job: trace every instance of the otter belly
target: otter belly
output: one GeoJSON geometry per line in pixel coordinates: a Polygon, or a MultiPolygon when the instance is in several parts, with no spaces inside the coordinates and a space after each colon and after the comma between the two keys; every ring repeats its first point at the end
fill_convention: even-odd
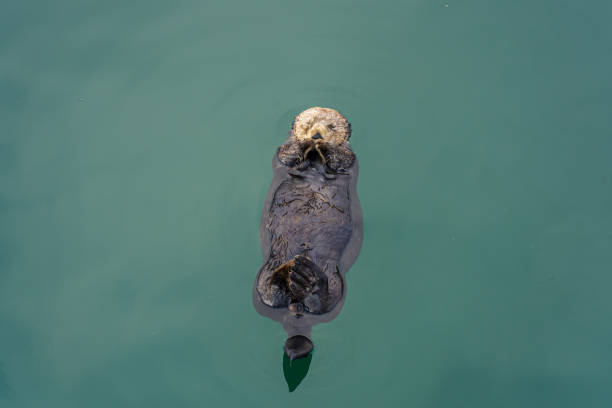
{"type": "Polygon", "coordinates": [[[341,179],[329,179],[314,177],[292,177],[280,183],[269,208],[269,218],[267,226],[270,232],[270,257],[282,263],[300,254],[308,255],[328,275],[340,271],[336,268],[353,231],[351,220],[350,195],[348,184],[341,179]]]}

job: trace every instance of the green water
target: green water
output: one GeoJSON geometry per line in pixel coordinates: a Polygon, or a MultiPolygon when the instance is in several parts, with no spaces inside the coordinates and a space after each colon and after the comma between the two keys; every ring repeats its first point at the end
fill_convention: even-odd
{"type": "Polygon", "coordinates": [[[295,2],[119,1],[7,1],[0,4],[0,406],[5,407],[470,407],[606,407],[612,406],[612,274],[612,7],[610,2],[452,0],[295,2]],[[360,160],[359,189],[366,233],[360,258],[347,276],[348,293],[342,313],[333,322],[313,328],[316,349],[308,373],[296,391],[290,394],[283,375],[282,346],[286,336],[280,325],[257,314],[251,303],[252,284],[262,260],[258,240],[260,214],[272,174],[271,155],[286,137],[293,116],[313,104],[338,108],[353,123],[352,145],[360,160]]]}

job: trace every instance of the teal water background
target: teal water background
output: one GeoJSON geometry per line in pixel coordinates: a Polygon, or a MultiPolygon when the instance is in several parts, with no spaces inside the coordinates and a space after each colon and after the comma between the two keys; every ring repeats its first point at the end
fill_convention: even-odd
{"type": "Polygon", "coordinates": [[[605,1],[503,1],[469,0],[255,2],[163,1],[7,1],[0,6],[0,407],[283,407],[342,406],[365,407],[610,407],[612,403],[612,125],[612,3],[605,1]],[[348,293],[342,314],[331,323],[314,327],[315,353],[307,376],[296,391],[288,394],[282,371],[283,328],[257,314],[251,304],[252,283],[262,260],[258,242],[259,216],[272,175],[271,154],[285,140],[293,116],[311,105],[335,107],[353,123],[352,144],[360,160],[359,190],[366,233],[360,257],[348,275],[348,293]]]}

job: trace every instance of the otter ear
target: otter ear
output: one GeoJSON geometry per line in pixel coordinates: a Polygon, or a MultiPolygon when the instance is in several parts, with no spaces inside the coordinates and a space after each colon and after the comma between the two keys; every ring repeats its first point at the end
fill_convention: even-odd
{"type": "Polygon", "coordinates": [[[352,132],[352,128],[351,123],[347,121],[346,132],[347,130],[347,140],[349,140],[351,136],[352,132]]]}

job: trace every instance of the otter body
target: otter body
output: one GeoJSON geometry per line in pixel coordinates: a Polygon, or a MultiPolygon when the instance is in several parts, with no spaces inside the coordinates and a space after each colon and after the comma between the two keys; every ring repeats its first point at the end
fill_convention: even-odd
{"type": "MultiPolygon", "coordinates": [[[[300,172],[287,172],[287,177],[280,181],[262,217],[262,229],[266,229],[264,246],[267,250],[266,259],[258,277],[258,290],[264,303],[272,307],[288,307],[292,304],[303,304],[304,312],[319,314],[327,312],[337,304],[344,292],[344,275],[348,266],[341,263],[343,254],[350,241],[362,233],[355,228],[351,206],[352,193],[351,184],[354,180],[352,172],[346,172],[341,175],[329,175],[320,163],[316,162],[307,169],[300,172]],[[318,293],[315,285],[291,286],[290,267],[285,271],[277,269],[298,257],[309,259],[320,270],[312,272],[317,279],[318,272],[322,273],[321,279],[327,280],[327,295],[322,287],[318,293]],[[273,276],[275,270],[278,276],[273,276]]],[[[296,306],[296,312],[300,314],[301,306],[296,306]]]]}
{"type": "Polygon", "coordinates": [[[327,116],[315,116],[314,120],[306,120],[300,138],[300,117],[311,110],[324,108],[313,108],[297,116],[289,140],[276,151],[273,162],[275,176],[270,188],[261,218],[260,239],[264,262],[257,275],[254,287],[254,299],[259,312],[283,322],[289,335],[301,335],[292,339],[293,350],[287,350],[291,358],[298,358],[313,347],[309,338],[311,326],[321,321],[328,321],[339,313],[346,291],[345,274],[356,259],[362,243],[362,229],[361,210],[356,190],[358,171],[357,160],[348,143],[351,127],[340,113],[323,111],[327,116]],[[295,343],[301,344],[302,350],[295,350],[295,343]]]}

